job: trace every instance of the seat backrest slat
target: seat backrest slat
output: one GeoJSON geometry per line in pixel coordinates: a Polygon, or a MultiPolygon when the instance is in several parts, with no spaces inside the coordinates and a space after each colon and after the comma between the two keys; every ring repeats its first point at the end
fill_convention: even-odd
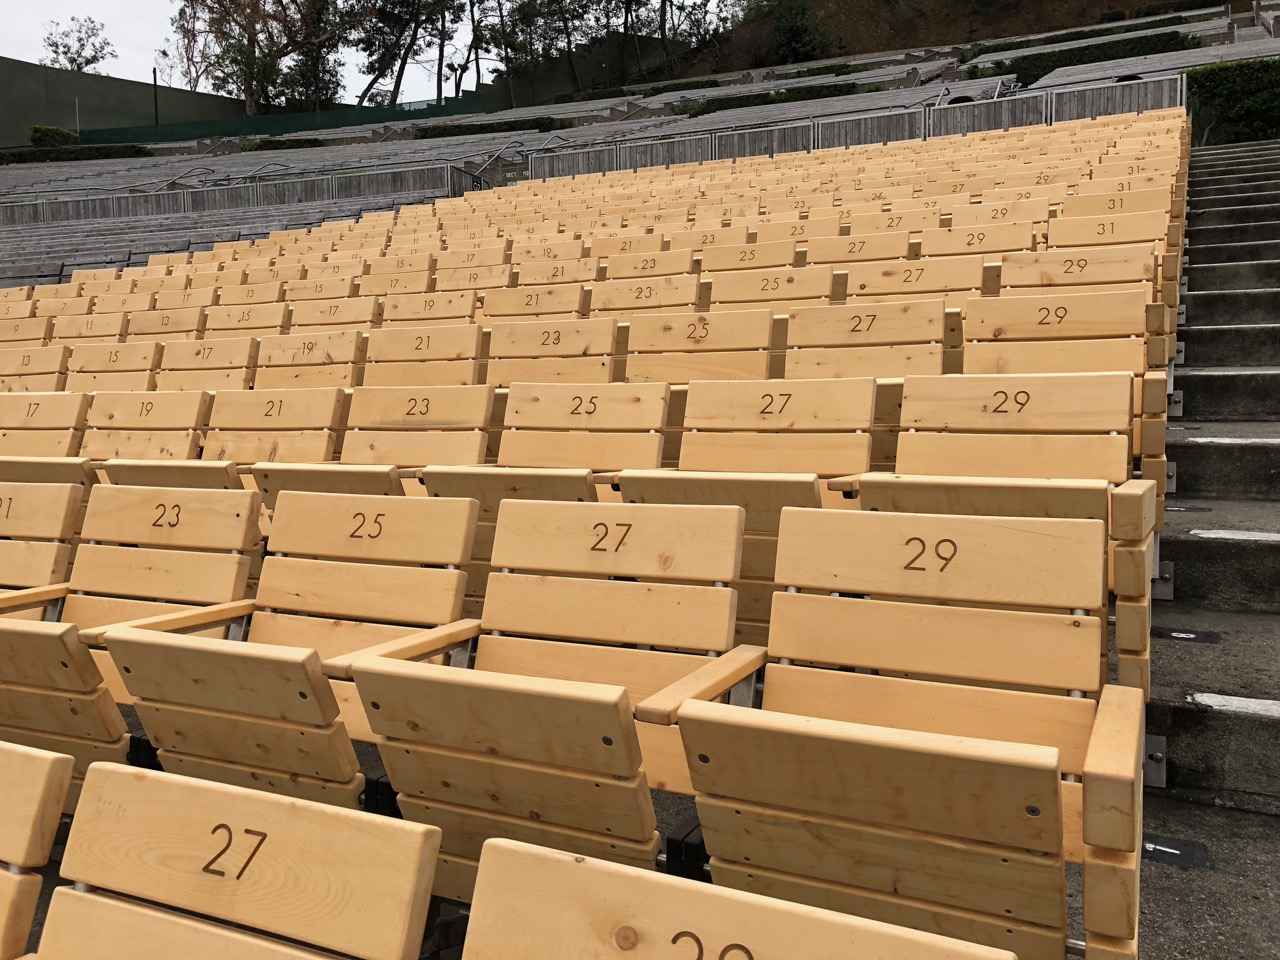
{"type": "Polygon", "coordinates": [[[72,775],[73,763],[72,757],[9,743],[0,743],[0,793],[3,797],[3,814],[0,818],[0,860],[19,868],[30,869],[42,867],[48,860],[72,775]]]}
{"type": "Polygon", "coordinates": [[[98,763],[88,772],[62,866],[64,878],[370,960],[410,960],[418,955],[439,842],[439,831],[410,823],[208,782],[98,763]]]}
{"type": "Polygon", "coordinates": [[[1133,379],[1130,373],[1091,373],[1083,374],[1028,374],[907,377],[904,383],[901,424],[903,429],[988,433],[1091,433],[1128,432],[1132,419],[1133,379]]]}
{"type": "Polygon", "coordinates": [[[617,950],[636,949],[638,958],[657,957],[675,941],[708,957],[725,956],[784,957],[794,952],[796,942],[803,941],[805,960],[843,960],[851,955],[888,956],[901,960],[1008,960],[1012,954],[781,900],[769,898],[497,838],[484,844],[463,960],[479,960],[500,955],[505,960],[556,960],[568,956],[605,956],[617,950]]]}
{"type": "Polygon", "coordinates": [[[708,583],[738,579],[745,514],[741,507],[600,503],[588,507],[576,502],[506,500],[500,505],[491,565],[520,571],[686,580],[708,583]]]}
{"type": "Polygon", "coordinates": [[[888,513],[865,511],[817,511],[784,507],[780,524],[776,582],[781,585],[855,594],[922,598],[1031,607],[1096,610],[1105,607],[1105,521],[1095,520],[982,517],[888,513]]]}

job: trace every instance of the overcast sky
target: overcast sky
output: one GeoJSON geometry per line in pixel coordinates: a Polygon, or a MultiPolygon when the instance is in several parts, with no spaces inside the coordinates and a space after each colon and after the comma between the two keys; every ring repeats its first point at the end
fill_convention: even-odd
{"type": "MultiPolygon", "coordinates": [[[[4,0],[4,28],[0,30],[0,56],[32,62],[38,62],[46,53],[42,43],[49,21],[60,21],[65,25],[72,16],[91,16],[105,24],[105,36],[114,44],[118,57],[98,67],[98,71],[111,76],[150,82],[156,50],[166,45],[171,35],[169,21],[178,6],[175,0],[39,0],[29,3],[4,0]]],[[[410,65],[403,84],[402,101],[416,101],[435,96],[434,72],[410,65]]],[[[354,61],[358,55],[347,50],[348,63],[344,74],[346,102],[354,102],[366,83],[354,61]]],[[[474,86],[474,71],[466,87],[474,86]]]]}

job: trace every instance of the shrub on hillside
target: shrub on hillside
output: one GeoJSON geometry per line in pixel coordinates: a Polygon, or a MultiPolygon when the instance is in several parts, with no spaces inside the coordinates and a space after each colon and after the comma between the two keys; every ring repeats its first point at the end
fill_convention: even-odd
{"type": "Polygon", "coordinates": [[[1179,33],[1169,33],[1121,39],[1080,47],[1015,57],[1007,61],[999,61],[987,68],[968,67],[967,75],[971,79],[1014,73],[1025,88],[1058,69],[1086,64],[1193,49],[1201,45],[1201,38],[1179,33]]]}
{"type": "Polygon", "coordinates": [[[574,125],[569,121],[562,118],[548,117],[534,117],[534,118],[483,123],[456,123],[421,126],[414,130],[414,139],[425,139],[464,136],[478,136],[484,134],[536,130],[543,133],[547,133],[570,128],[574,125]]]}
{"type": "Polygon", "coordinates": [[[325,141],[318,138],[271,138],[241,143],[240,152],[272,151],[298,149],[325,146],[325,141]]]}
{"type": "Polygon", "coordinates": [[[1197,144],[1229,144],[1280,138],[1280,97],[1275,93],[1280,87],[1280,57],[1223,63],[1202,67],[1188,72],[1189,93],[1195,130],[1193,135],[1197,144]]]}
{"type": "Polygon", "coordinates": [[[150,157],[154,155],[149,148],[135,144],[106,144],[100,145],[50,147],[0,152],[0,165],[47,162],[56,162],[150,157]]]}
{"type": "Polygon", "coordinates": [[[32,147],[41,148],[74,146],[79,144],[81,138],[77,132],[70,130],[53,126],[34,125],[30,129],[29,139],[32,147]]]}

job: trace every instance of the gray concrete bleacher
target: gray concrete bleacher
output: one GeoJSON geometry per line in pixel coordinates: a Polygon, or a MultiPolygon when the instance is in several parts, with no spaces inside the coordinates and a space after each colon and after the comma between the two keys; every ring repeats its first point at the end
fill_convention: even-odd
{"type": "Polygon", "coordinates": [[[1134,31],[1117,36],[1090,37],[1080,39],[1046,43],[1035,46],[984,54],[969,61],[968,66],[986,67],[1015,58],[1070,49],[1082,48],[1110,42],[1158,35],[1177,34],[1209,38],[1229,34],[1230,20],[1224,17],[1214,20],[1134,31]]]}
{"type": "Polygon", "coordinates": [[[1192,68],[1210,64],[1280,55],[1280,39],[1268,39],[1221,45],[1167,53],[1059,68],[1031,85],[1035,89],[1052,88],[1112,81],[1124,77],[1138,77],[1145,78],[1179,73],[1192,68]]]}

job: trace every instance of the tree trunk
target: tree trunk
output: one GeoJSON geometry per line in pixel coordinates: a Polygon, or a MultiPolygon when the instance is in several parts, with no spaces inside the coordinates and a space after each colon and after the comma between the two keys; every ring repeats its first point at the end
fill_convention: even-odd
{"type": "Polygon", "coordinates": [[[257,53],[257,34],[250,34],[247,41],[248,45],[246,60],[244,67],[244,84],[245,106],[247,116],[256,116],[258,111],[257,92],[257,71],[256,67],[257,53]]]}
{"type": "Polygon", "coordinates": [[[632,0],[623,0],[623,11],[622,38],[619,62],[619,71],[620,85],[626,85],[628,77],[626,65],[627,41],[631,25],[631,8],[632,0]]]}
{"type": "Polygon", "coordinates": [[[393,108],[398,105],[400,92],[405,71],[416,45],[421,26],[421,22],[415,21],[410,32],[409,37],[400,59],[390,98],[390,104],[393,108]]]}
{"type": "Polygon", "coordinates": [[[476,89],[478,93],[483,79],[476,16],[476,0],[469,0],[469,12],[472,38],[471,47],[475,59],[476,79],[476,89]]]}
{"type": "Polygon", "coordinates": [[[562,27],[564,35],[566,50],[566,55],[577,91],[582,92],[584,88],[576,62],[573,57],[573,41],[571,24],[567,17],[562,17],[562,27]]]}
{"type": "Polygon", "coordinates": [[[506,77],[509,96],[512,108],[516,106],[514,81],[511,75],[511,60],[510,53],[507,43],[507,29],[503,4],[503,0],[495,0],[499,19],[499,28],[503,57],[504,72],[506,77]]]}
{"type": "Polygon", "coordinates": [[[668,12],[669,0],[659,0],[659,32],[664,58],[664,72],[669,78],[671,75],[671,53],[668,36],[668,12]]]}
{"type": "Polygon", "coordinates": [[[443,103],[444,97],[444,67],[448,25],[447,24],[447,6],[442,2],[441,6],[438,39],[439,46],[436,73],[437,103],[443,103]]]}

